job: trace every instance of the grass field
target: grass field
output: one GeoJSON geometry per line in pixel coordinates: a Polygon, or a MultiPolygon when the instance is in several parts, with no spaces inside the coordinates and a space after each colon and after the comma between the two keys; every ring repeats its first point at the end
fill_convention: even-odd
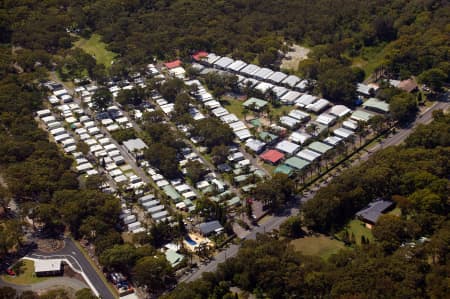
{"type": "Polygon", "coordinates": [[[350,221],[346,227],[343,230],[336,234],[337,238],[341,238],[345,230],[347,230],[350,236],[352,233],[355,237],[355,240],[358,245],[362,244],[361,243],[361,237],[363,236],[371,242],[373,241],[373,235],[371,230],[366,227],[362,221],[355,219],[351,221],[350,221]]]}
{"type": "Polygon", "coordinates": [[[364,70],[367,78],[371,75],[378,66],[382,64],[385,54],[384,47],[385,46],[381,45],[376,47],[368,47],[363,49],[361,55],[357,57],[353,58],[352,65],[360,67],[364,70]]]}
{"type": "MultiPolygon", "coordinates": [[[[224,108],[228,110],[230,113],[234,114],[240,119],[244,119],[243,113],[242,112],[243,110],[242,101],[236,100],[228,97],[222,101],[224,108]]],[[[249,116],[251,115],[251,111],[249,111],[249,113],[246,118],[250,118],[249,116]]]]}
{"type": "Polygon", "coordinates": [[[75,43],[75,47],[78,47],[82,49],[86,52],[91,55],[96,59],[99,64],[103,64],[106,67],[110,67],[112,62],[117,54],[106,49],[106,44],[101,41],[100,35],[96,34],[92,34],[92,36],[88,39],[81,38],[75,43]]]}
{"type": "Polygon", "coordinates": [[[295,249],[303,254],[308,255],[318,256],[324,259],[328,259],[332,255],[336,253],[340,250],[345,248],[345,244],[337,240],[333,240],[326,236],[322,235],[319,236],[315,236],[296,239],[291,242],[295,249]]]}
{"type": "Polygon", "coordinates": [[[7,275],[1,275],[2,280],[15,284],[21,285],[25,285],[32,284],[44,281],[49,278],[43,277],[39,277],[35,276],[34,271],[34,261],[24,259],[18,262],[13,268],[17,275],[15,277],[7,275]]]}

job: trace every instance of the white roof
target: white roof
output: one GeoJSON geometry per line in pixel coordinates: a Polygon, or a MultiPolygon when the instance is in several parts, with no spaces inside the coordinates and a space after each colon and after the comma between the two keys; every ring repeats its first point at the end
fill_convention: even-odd
{"type": "Polygon", "coordinates": [[[292,142],[285,140],[283,140],[277,144],[275,148],[285,153],[293,155],[291,154],[294,154],[300,147],[300,146],[292,142]]]}
{"type": "Polygon", "coordinates": [[[253,74],[253,76],[262,80],[264,80],[271,76],[271,75],[275,72],[270,69],[266,68],[262,68],[257,71],[257,72],[253,74]]]}
{"type": "Polygon", "coordinates": [[[272,88],[273,88],[274,85],[270,83],[264,82],[262,82],[258,84],[255,88],[255,89],[260,91],[264,94],[265,93],[272,88]]]}
{"type": "Polygon", "coordinates": [[[278,98],[279,98],[289,91],[290,90],[286,88],[281,86],[274,86],[272,89],[272,90],[275,94],[277,97],[278,98]]]}
{"type": "Polygon", "coordinates": [[[245,129],[237,131],[234,132],[237,137],[241,140],[244,140],[251,137],[252,136],[249,130],[248,129],[245,129]]]}
{"type": "Polygon", "coordinates": [[[302,121],[309,118],[311,116],[308,113],[295,109],[291,111],[289,111],[291,112],[287,115],[291,117],[299,120],[302,121]]]}
{"type": "Polygon", "coordinates": [[[351,111],[352,110],[343,105],[335,105],[328,111],[329,113],[338,117],[342,117],[350,113],[351,111]]]}
{"type": "Polygon", "coordinates": [[[338,143],[342,141],[342,138],[335,136],[330,136],[326,138],[322,141],[330,145],[334,146],[338,144],[338,143]]]}
{"type": "Polygon", "coordinates": [[[219,102],[215,100],[210,100],[212,101],[205,102],[204,104],[207,108],[212,109],[213,109],[217,108],[221,106],[219,102]]]}
{"type": "Polygon", "coordinates": [[[281,116],[279,120],[280,124],[281,124],[290,128],[292,128],[298,125],[301,122],[297,119],[295,119],[291,117],[287,116],[281,116]]]}
{"type": "Polygon", "coordinates": [[[255,152],[259,152],[263,149],[266,144],[266,143],[263,142],[257,139],[256,139],[251,138],[246,141],[245,145],[253,151],[255,152]]]}
{"type": "Polygon", "coordinates": [[[306,133],[300,132],[294,132],[289,136],[289,140],[290,140],[295,143],[299,144],[303,144],[312,137],[311,135],[306,133]]]}
{"type": "Polygon", "coordinates": [[[234,60],[228,57],[222,57],[213,63],[215,67],[216,66],[221,68],[225,68],[234,62],[234,60]]]}
{"type": "Polygon", "coordinates": [[[296,105],[297,106],[301,107],[305,107],[310,104],[314,103],[318,98],[315,96],[309,94],[305,94],[303,95],[295,101],[296,105]]]}
{"type": "Polygon", "coordinates": [[[284,103],[289,104],[293,104],[298,97],[302,94],[296,91],[289,91],[281,97],[281,101],[284,103]]]}
{"type": "Polygon", "coordinates": [[[328,126],[333,123],[336,119],[336,116],[327,113],[323,113],[317,117],[316,122],[317,122],[324,125],[328,126]]]}
{"type": "Polygon", "coordinates": [[[206,62],[209,64],[213,64],[213,63],[221,58],[221,56],[217,56],[217,55],[213,53],[209,53],[206,58],[206,62]]]}
{"type": "Polygon", "coordinates": [[[247,65],[248,64],[240,60],[237,60],[235,61],[226,67],[229,69],[229,70],[237,72],[239,71],[247,65]]]}
{"type": "Polygon", "coordinates": [[[319,112],[325,108],[329,105],[330,105],[330,102],[328,100],[324,99],[319,99],[318,101],[312,104],[306,106],[306,109],[311,110],[309,111],[319,112]]]}
{"type": "Polygon", "coordinates": [[[237,116],[234,114],[229,114],[225,115],[221,117],[220,116],[221,121],[227,124],[235,122],[239,120],[237,116]]]}
{"type": "Polygon", "coordinates": [[[241,121],[236,121],[238,122],[230,123],[229,125],[232,129],[234,131],[242,130],[247,128],[243,122],[241,121]]]}
{"type": "Polygon", "coordinates": [[[36,273],[43,272],[47,272],[60,271],[62,267],[62,260],[60,259],[35,259],[34,262],[34,269],[36,273]]]}
{"type": "Polygon", "coordinates": [[[351,130],[356,130],[358,127],[358,123],[355,121],[348,119],[350,120],[347,120],[342,123],[343,127],[351,130]]]}
{"type": "Polygon", "coordinates": [[[348,138],[350,136],[354,134],[354,132],[350,130],[343,128],[339,128],[335,130],[333,131],[335,132],[333,132],[336,136],[344,138],[348,138]]]}
{"type": "Polygon", "coordinates": [[[308,81],[309,80],[303,80],[299,82],[295,87],[301,90],[305,89],[307,87],[308,81]]]}
{"type": "Polygon", "coordinates": [[[217,117],[219,117],[229,114],[227,110],[226,109],[222,107],[218,107],[218,108],[212,110],[211,112],[217,117]]]}
{"type": "Polygon", "coordinates": [[[308,149],[304,149],[297,153],[297,155],[298,157],[311,162],[315,160],[316,159],[322,155],[320,154],[308,149]]]}
{"type": "Polygon", "coordinates": [[[248,64],[247,66],[240,70],[240,74],[241,73],[245,75],[249,75],[249,76],[254,74],[260,70],[261,69],[260,67],[253,64],[248,64]]]}
{"type": "Polygon", "coordinates": [[[283,81],[286,77],[287,79],[287,75],[281,72],[278,71],[273,73],[266,79],[275,83],[279,83],[283,81]]]}
{"type": "Polygon", "coordinates": [[[298,77],[294,75],[290,75],[282,81],[282,83],[287,85],[291,87],[295,87],[295,86],[301,79],[298,77]]]}

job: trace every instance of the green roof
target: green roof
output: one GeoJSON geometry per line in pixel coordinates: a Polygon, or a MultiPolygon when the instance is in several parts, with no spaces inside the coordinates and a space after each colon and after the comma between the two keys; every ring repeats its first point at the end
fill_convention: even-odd
{"type": "Polygon", "coordinates": [[[362,104],[363,106],[364,107],[372,109],[386,113],[389,112],[389,104],[376,98],[370,98],[362,104]]]}
{"type": "Polygon", "coordinates": [[[253,126],[258,127],[262,126],[261,125],[261,120],[259,118],[255,118],[255,119],[250,120],[250,122],[253,126]]]}
{"type": "Polygon", "coordinates": [[[301,170],[306,167],[310,164],[308,161],[301,159],[297,157],[291,157],[285,161],[285,164],[289,167],[296,168],[294,169],[301,170]]]}
{"type": "Polygon", "coordinates": [[[314,142],[313,142],[307,147],[310,149],[316,152],[323,154],[332,149],[333,147],[322,142],[316,141],[314,142]]]}
{"type": "Polygon", "coordinates": [[[367,122],[373,115],[364,111],[360,110],[356,110],[356,111],[352,113],[351,118],[356,120],[363,121],[367,122]]]}
{"type": "Polygon", "coordinates": [[[183,202],[185,203],[187,207],[193,206],[193,202],[189,199],[185,199],[183,202]]]}
{"type": "Polygon", "coordinates": [[[277,139],[278,137],[278,136],[268,132],[262,131],[264,132],[259,133],[259,137],[262,141],[267,142],[271,142],[277,139]]]}
{"type": "Polygon", "coordinates": [[[268,104],[268,102],[257,98],[253,98],[253,97],[243,103],[243,106],[247,108],[250,108],[254,103],[255,108],[258,110],[262,108],[268,104]]]}
{"type": "Polygon", "coordinates": [[[169,185],[167,185],[162,188],[165,194],[173,200],[175,201],[175,203],[179,202],[182,198],[180,194],[175,190],[173,186],[169,185]]]}
{"type": "Polygon", "coordinates": [[[293,170],[291,167],[285,164],[282,164],[278,166],[274,171],[274,173],[282,173],[288,175],[288,176],[292,174],[293,170]]]}
{"type": "Polygon", "coordinates": [[[263,178],[267,175],[266,174],[263,170],[259,169],[258,169],[254,171],[254,174],[259,177],[262,178],[263,178]]]}
{"type": "Polygon", "coordinates": [[[173,267],[177,266],[184,258],[184,256],[178,253],[173,250],[170,249],[165,252],[165,256],[167,260],[171,265],[173,267]]]}
{"type": "Polygon", "coordinates": [[[227,201],[227,206],[239,205],[241,202],[240,203],[240,198],[236,196],[237,197],[234,197],[227,201]]]}

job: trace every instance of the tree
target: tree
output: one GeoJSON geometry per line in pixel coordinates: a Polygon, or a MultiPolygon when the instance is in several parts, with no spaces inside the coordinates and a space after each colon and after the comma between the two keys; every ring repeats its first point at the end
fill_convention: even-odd
{"type": "Polygon", "coordinates": [[[200,162],[196,160],[194,161],[189,161],[185,166],[187,171],[186,176],[194,183],[196,183],[202,179],[203,177],[207,172],[207,170],[203,163],[200,162]]]}
{"type": "Polygon", "coordinates": [[[163,256],[157,255],[159,256],[151,256],[142,258],[138,260],[133,270],[133,276],[138,284],[143,286],[147,286],[151,292],[157,294],[162,291],[175,282],[174,272],[168,261],[163,256]]]}
{"type": "Polygon", "coordinates": [[[228,146],[224,145],[217,145],[219,146],[214,146],[211,151],[211,154],[213,161],[216,165],[224,163],[227,161],[227,158],[229,154],[229,150],[228,146]]]}
{"type": "Polygon", "coordinates": [[[416,99],[413,95],[405,93],[401,93],[393,97],[390,102],[390,112],[394,120],[398,121],[401,125],[411,121],[415,118],[417,111],[417,106],[416,99]]]}
{"type": "Polygon", "coordinates": [[[168,101],[170,102],[174,102],[176,98],[183,90],[185,86],[183,80],[177,78],[173,78],[166,81],[162,84],[159,87],[159,91],[164,98],[168,101]]]}
{"type": "Polygon", "coordinates": [[[405,225],[405,221],[396,216],[390,215],[382,215],[378,220],[376,225],[374,226],[373,231],[374,238],[379,242],[382,243],[386,251],[391,252],[397,249],[401,244],[404,241],[410,236],[405,225]]]}
{"type": "Polygon", "coordinates": [[[291,216],[293,217],[289,217],[286,221],[281,224],[280,229],[280,235],[284,237],[291,238],[296,238],[300,237],[303,233],[302,228],[302,222],[299,216],[291,216]]]}
{"type": "Polygon", "coordinates": [[[117,102],[124,106],[129,105],[138,106],[142,104],[146,99],[146,97],[145,90],[139,87],[137,87],[130,90],[120,90],[117,96],[117,102]]]}
{"type": "Polygon", "coordinates": [[[381,115],[376,115],[369,119],[368,123],[375,132],[378,135],[382,133],[385,127],[386,118],[381,115]]]}
{"type": "Polygon", "coordinates": [[[12,299],[16,297],[16,292],[13,288],[9,287],[0,287],[0,299],[12,299]]]}
{"type": "Polygon", "coordinates": [[[433,90],[438,92],[441,91],[443,85],[447,80],[447,76],[445,72],[440,69],[436,68],[432,68],[423,72],[419,75],[419,81],[424,84],[428,86],[433,90]]]}
{"type": "Polygon", "coordinates": [[[137,258],[136,249],[135,247],[129,244],[123,244],[121,245],[116,245],[103,251],[99,258],[100,263],[105,267],[110,270],[115,270],[119,271],[128,272],[135,263],[137,258]]]}
{"type": "Polygon", "coordinates": [[[105,111],[107,107],[109,107],[112,103],[112,95],[110,91],[106,88],[102,87],[97,90],[92,97],[92,100],[93,108],[98,111],[105,111]]]}

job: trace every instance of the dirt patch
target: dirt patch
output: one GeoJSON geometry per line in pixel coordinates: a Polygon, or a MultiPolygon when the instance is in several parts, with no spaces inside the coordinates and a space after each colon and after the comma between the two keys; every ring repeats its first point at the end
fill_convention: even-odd
{"type": "Polygon", "coordinates": [[[297,45],[294,44],[286,54],[281,63],[281,69],[297,70],[298,66],[298,63],[302,60],[307,59],[310,51],[308,48],[297,45]]]}
{"type": "Polygon", "coordinates": [[[43,252],[50,253],[55,252],[65,247],[64,242],[63,240],[55,239],[40,239],[36,241],[38,249],[43,252]]]}

